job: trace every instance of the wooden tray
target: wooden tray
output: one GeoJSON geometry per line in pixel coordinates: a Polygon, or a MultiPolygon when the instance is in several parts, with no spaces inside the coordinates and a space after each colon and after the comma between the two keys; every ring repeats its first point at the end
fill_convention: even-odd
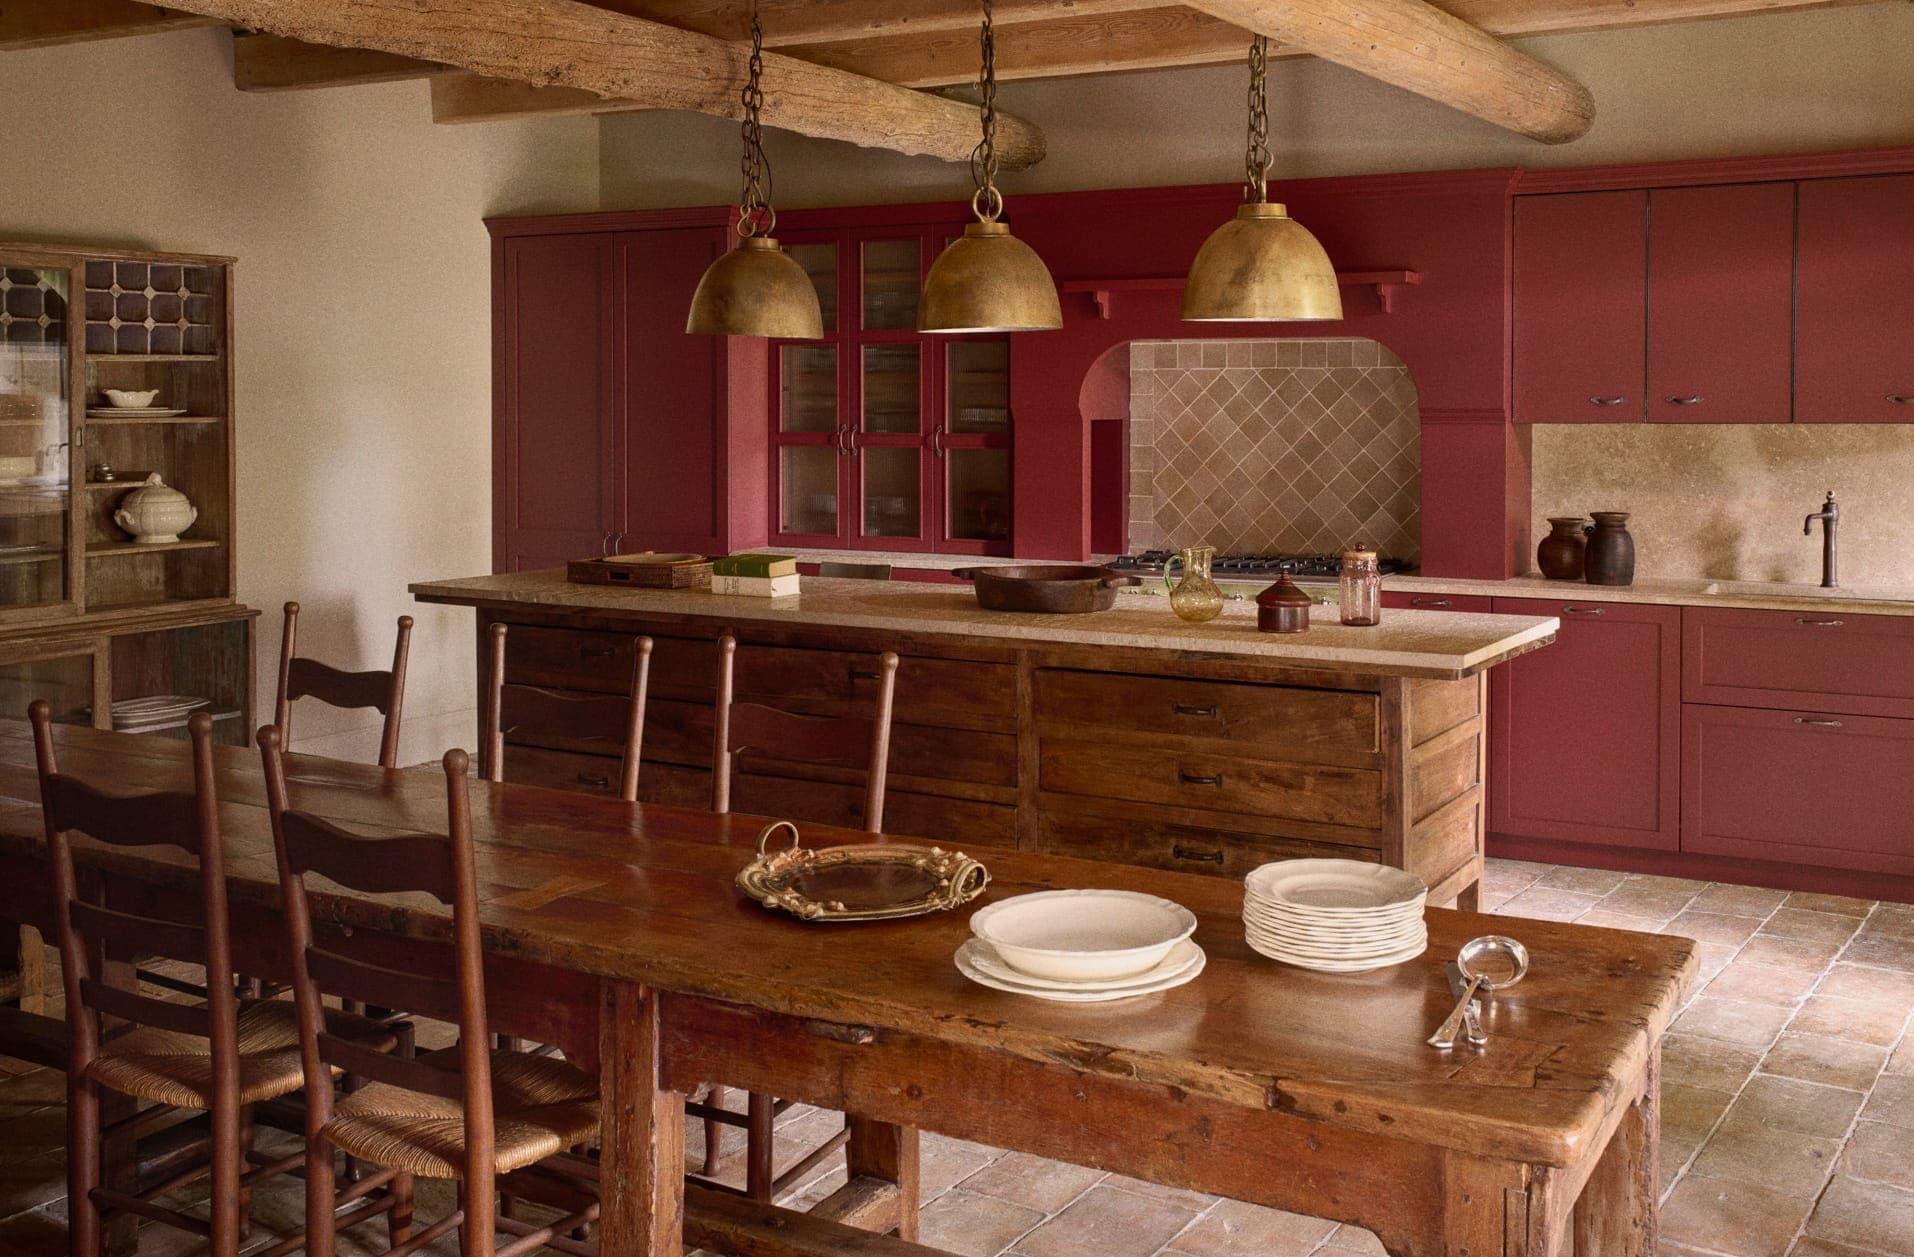
{"type": "Polygon", "coordinates": [[[609,556],[604,558],[572,560],[567,565],[567,578],[569,582],[608,585],[627,585],[650,588],[710,588],[713,564],[705,555],[645,552],[638,554],[609,556]]]}
{"type": "Polygon", "coordinates": [[[796,824],[783,820],[767,826],[758,836],[757,857],[737,875],[736,884],[750,899],[809,921],[859,921],[903,918],[953,909],[974,900],[988,885],[989,875],[983,865],[962,853],[902,844],[860,844],[816,849],[804,848],[796,824]],[[791,845],[775,853],[767,853],[768,842],[781,830],[789,830],[791,845]]]}

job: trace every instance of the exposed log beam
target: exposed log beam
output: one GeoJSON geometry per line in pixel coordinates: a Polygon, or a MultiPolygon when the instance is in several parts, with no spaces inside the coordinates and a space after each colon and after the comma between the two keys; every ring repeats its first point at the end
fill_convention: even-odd
{"type": "Polygon", "coordinates": [[[316,86],[340,86],[414,79],[448,72],[447,66],[374,50],[314,44],[273,35],[241,33],[234,38],[234,84],[240,91],[267,92],[308,88],[316,86]]]}
{"type": "Polygon", "coordinates": [[[1584,135],[1594,120],[1594,101],[1587,89],[1565,74],[1513,48],[1489,34],[1421,0],[1195,0],[1192,6],[1223,20],[1455,108],[1493,124],[1550,144],[1566,142],[1584,135]]]}
{"type": "Polygon", "coordinates": [[[1433,0],[1437,7],[1491,34],[1505,37],[1535,34],[1591,31],[1761,14],[1861,6],[1902,0],[1433,0]]]}
{"type": "Polygon", "coordinates": [[[441,124],[496,121],[535,116],[580,115],[645,111],[629,102],[610,100],[591,92],[559,86],[545,87],[465,73],[454,73],[435,76],[430,85],[432,120],[441,124]]]}
{"type": "MultiPolygon", "coordinates": [[[[785,47],[900,35],[977,31],[982,13],[976,0],[759,0],[766,47],[785,47]]],[[[750,0],[591,0],[597,5],[735,41],[750,38],[750,0]]],[[[995,0],[993,21],[1000,27],[1074,17],[1096,17],[1161,7],[1163,0],[995,0]]]]}
{"type": "Polygon", "coordinates": [[[0,3],[0,50],[42,46],[223,24],[218,19],[176,9],[158,7],[129,0],[5,0],[0,3]]]}
{"type": "MultiPolygon", "coordinates": [[[[419,4],[408,0],[190,0],[180,8],[304,42],[367,49],[457,66],[483,75],[536,85],[572,87],[638,107],[688,110],[736,119],[742,114],[737,90],[745,77],[749,49],[727,41],[598,9],[574,0],[462,0],[457,4],[419,4]]],[[[966,161],[978,137],[975,107],[770,52],[765,57],[765,123],[798,133],[953,161],[966,161]]],[[[1006,168],[1017,169],[1041,160],[1044,141],[1034,125],[999,114],[998,151],[1006,168]]]]}

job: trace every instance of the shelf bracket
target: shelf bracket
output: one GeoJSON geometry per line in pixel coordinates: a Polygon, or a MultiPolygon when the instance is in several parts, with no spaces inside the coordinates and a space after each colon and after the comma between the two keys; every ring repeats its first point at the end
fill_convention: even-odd
{"type": "MultiPolygon", "coordinates": [[[[1088,294],[1096,310],[1096,317],[1101,320],[1109,320],[1114,296],[1117,292],[1158,292],[1181,291],[1186,281],[1182,276],[1067,280],[1059,286],[1064,294],[1088,294]]],[[[1336,272],[1340,287],[1368,287],[1375,291],[1381,311],[1386,314],[1394,312],[1396,294],[1402,287],[1420,283],[1421,275],[1412,269],[1336,272]]]]}

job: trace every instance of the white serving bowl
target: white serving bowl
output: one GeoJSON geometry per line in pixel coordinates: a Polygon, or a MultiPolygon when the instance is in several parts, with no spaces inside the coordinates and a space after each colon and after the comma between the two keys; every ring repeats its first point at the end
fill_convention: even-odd
{"type": "Polygon", "coordinates": [[[1152,895],[1112,890],[1061,890],[1027,894],[990,904],[974,913],[969,924],[974,935],[990,946],[1006,964],[1029,975],[1059,981],[1103,981],[1141,974],[1160,964],[1176,944],[1190,937],[1198,924],[1193,913],[1180,905],[1152,895]]]}
{"type": "Polygon", "coordinates": [[[114,407],[132,409],[150,407],[160,393],[160,389],[140,390],[106,389],[102,391],[114,407]]]}

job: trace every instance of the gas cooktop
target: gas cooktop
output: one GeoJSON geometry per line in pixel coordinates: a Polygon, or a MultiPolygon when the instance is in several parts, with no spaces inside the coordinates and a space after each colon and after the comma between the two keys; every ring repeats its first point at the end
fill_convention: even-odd
{"type": "MultiPolygon", "coordinates": [[[[1296,577],[1335,578],[1340,574],[1341,560],[1339,555],[1317,554],[1217,554],[1212,560],[1212,576],[1218,579],[1275,577],[1284,573],[1296,577]]],[[[1136,554],[1118,557],[1108,564],[1113,570],[1149,574],[1162,574],[1166,562],[1176,557],[1176,551],[1149,550],[1136,554]]],[[[1408,563],[1383,557],[1379,562],[1379,569],[1385,575],[1408,569],[1408,563]]]]}

